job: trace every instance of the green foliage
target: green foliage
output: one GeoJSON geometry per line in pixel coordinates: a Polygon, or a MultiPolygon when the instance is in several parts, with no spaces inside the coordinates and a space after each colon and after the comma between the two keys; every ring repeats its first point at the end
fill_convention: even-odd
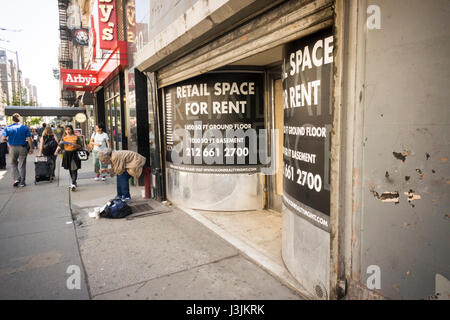
{"type": "Polygon", "coordinates": [[[33,117],[28,121],[27,122],[31,125],[39,125],[42,120],[42,118],[40,117],[33,117]]]}
{"type": "Polygon", "coordinates": [[[21,106],[19,105],[26,106],[35,106],[37,105],[36,101],[30,100],[32,101],[27,101],[27,88],[22,88],[22,104],[20,104],[20,101],[19,92],[17,89],[14,93],[13,91],[12,101],[8,100],[7,99],[6,104],[12,106],[21,106]]]}

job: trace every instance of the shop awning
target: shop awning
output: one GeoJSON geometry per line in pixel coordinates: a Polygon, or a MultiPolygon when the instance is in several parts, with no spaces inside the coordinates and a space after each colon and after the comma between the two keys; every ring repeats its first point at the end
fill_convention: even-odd
{"type": "Polygon", "coordinates": [[[86,113],[85,108],[81,107],[49,107],[27,106],[5,106],[5,116],[11,116],[15,113],[19,113],[22,116],[67,116],[72,117],[79,113],[86,113]]]}

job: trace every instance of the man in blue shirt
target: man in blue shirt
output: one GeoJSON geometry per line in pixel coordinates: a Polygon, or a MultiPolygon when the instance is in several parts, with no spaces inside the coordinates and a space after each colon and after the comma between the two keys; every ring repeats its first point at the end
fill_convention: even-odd
{"type": "Polygon", "coordinates": [[[13,166],[14,187],[25,187],[26,171],[26,163],[27,153],[33,154],[34,150],[33,142],[31,136],[29,129],[24,125],[20,123],[20,115],[16,112],[12,117],[14,123],[6,127],[2,135],[2,141],[6,142],[7,140],[10,147],[11,162],[13,166]],[[28,152],[27,148],[27,142],[30,148],[28,152]],[[8,140],[5,138],[8,137],[8,140]]]}

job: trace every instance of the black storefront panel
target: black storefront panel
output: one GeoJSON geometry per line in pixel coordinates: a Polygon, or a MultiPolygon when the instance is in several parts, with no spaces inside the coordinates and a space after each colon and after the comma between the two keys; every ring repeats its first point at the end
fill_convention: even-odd
{"type": "Polygon", "coordinates": [[[261,165],[261,158],[258,151],[261,143],[266,143],[265,139],[259,139],[260,129],[264,129],[264,110],[263,95],[264,75],[259,72],[237,72],[225,71],[206,74],[165,88],[163,93],[165,112],[166,136],[166,160],[169,168],[187,172],[208,173],[252,173],[259,172],[261,165]]]}
{"type": "Polygon", "coordinates": [[[291,210],[320,228],[329,231],[330,201],[330,163],[332,116],[333,118],[331,97],[332,89],[333,46],[332,29],[327,29],[288,44],[286,48],[283,66],[284,132],[283,164],[284,184],[284,193],[283,202],[291,210]]]}

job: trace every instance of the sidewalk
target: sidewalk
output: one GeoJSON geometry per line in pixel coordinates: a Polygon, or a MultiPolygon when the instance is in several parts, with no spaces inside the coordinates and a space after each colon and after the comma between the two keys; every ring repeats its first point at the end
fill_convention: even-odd
{"type": "Polygon", "coordinates": [[[94,175],[91,161],[83,162],[79,175],[77,191],[70,193],[72,213],[76,223],[70,223],[69,192],[69,174],[62,168],[59,173],[59,179],[53,183],[42,182],[35,187],[32,182],[34,176],[33,157],[28,156],[27,187],[20,189],[13,189],[9,171],[0,182],[0,277],[0,299],[202,299],[253,299],[257,300],[272,299],[302,299],[298,295],[247,258],[233,246],[185,212],[173,207],[166,207],[155,201],[141,199],[141,187],[131,187],[132,202],[149,206],[155,214],[129,220],[91,219],[87,213],[115,196],[115,179],[108,178],[105,182],[93,180],[94,175]],[[81,266],[82,276],[81,290],[69,290],[66,286],[67,278],[71,275],[66,272],[69,265],[81,266]]]}
{"type": "MultiPolygon", "coordinates": [[[[81,290],[68,290],[66,283],[71,274],[66,272],[71,265],[80,266],[81,262],[75,231],[68,205],[68,188],[61,186],[58,179],[51,183],[43,181],[34,186],[34,156],[27,156],[27,186],[23,188],[13,188],[12,168],[7,155],[7,171],[0,171],[0,299],[90,299],[86,286],[81,286],[81,290]]],[[[81,271],[81,283],[84,283],[84,275],[81,271]]],[[[59,173],[58,166],[55,173],[59,173]]]]}
{"type": "Polygon", "coordinates": [[[144,187],[130,187],[133,203],[146,203],[157,211],[167,211],[163,213],[127,220],[91,219],[87,213],[115,196],[115,179],[108,178],[105,182],[93,180],[94,176],[91,162],[84,162],[80,175],[87,178],[79,180],[77,191],[72,193],[72,208],[77,220],[76,229],[82,258],[86,271],[91,295],[93,299],[197,299],[201,300],[218,299],[300,299],[299,296],[245,257],[233,246],[183,211],[174,207],[166,207],[155,201],[141,199],[141,191],[144,187]]]}

